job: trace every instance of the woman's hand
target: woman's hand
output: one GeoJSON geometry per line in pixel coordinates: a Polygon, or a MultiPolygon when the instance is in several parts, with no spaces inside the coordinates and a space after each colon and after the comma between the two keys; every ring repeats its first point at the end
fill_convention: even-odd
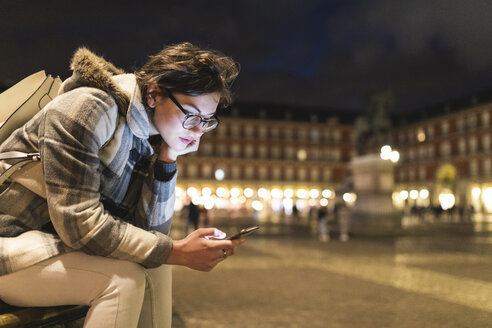
{"type": "Polygon", "coordinates": [[[161,143],[159,150],[158,160],[163,162],[170,163],[171,163],[176,161],[178,156],[193,152],[198,150],[199,146],[200,139],[197,139],[187,145],[188,146],[184,149],[179,151],[171,148],[164,140],[161,143]]]}
{"type": "Polygon", "coordinates": [[[210,240],[205,238],[205,236],[213,236],[215,229],[213,228],[202,228],[192,232],[185,239],[173,241],[173,248],[166,262],[168,264],[183,265],[195,270],[204,271],[211,271],[216,265],[227,257],[233,255],[235,251],[235,247],[243,243],[245,239],[232,240],[210,240]]]}

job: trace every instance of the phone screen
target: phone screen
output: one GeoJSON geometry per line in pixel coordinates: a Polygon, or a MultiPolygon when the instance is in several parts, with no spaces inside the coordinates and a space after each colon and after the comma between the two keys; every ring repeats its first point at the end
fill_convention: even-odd
{"type": "Polygon", "coordinates": [[[256,225],[246,228],[243,229],[237,233],[227,238],[227,239],[232,240],[237,239],[250,234],[258,229],[259,229],[259,225],[256,225]]]}

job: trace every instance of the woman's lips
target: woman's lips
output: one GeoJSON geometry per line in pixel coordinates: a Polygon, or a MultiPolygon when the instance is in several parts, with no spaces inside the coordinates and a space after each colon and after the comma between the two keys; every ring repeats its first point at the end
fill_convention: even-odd
{"type": "Polygon", "coordinates": [[[185,138],[179,137],[179,138],[183,143],[188,144],[194,141],[193,140],[192,138],[185,138]]]}

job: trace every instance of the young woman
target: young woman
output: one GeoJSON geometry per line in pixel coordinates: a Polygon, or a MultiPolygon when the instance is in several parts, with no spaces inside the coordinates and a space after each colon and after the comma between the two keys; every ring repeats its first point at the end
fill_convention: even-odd
{"type": "MultiPolygon", "coordinates": [[[[24,126],[13,133],[0,147],[0,151],[40,152],[41,160],[25,166],[0,187],[0,299],[10,304],[20,306],[48,306],[74,304],[86,304],[91,306],[85,321],[85,327],[171,327],[171,265],[183,265],[197,270],[208,271],[228,256],[233,255],[235,247],[243,241],[211,240],[203,237],[219,233],[216,229],[198,229],[182,240],[172,240],[168,235],[174,207],[177,157],[198,149],[201,136],[219,125],[216,110],[219,105],[228,105],[231,100],[230,86],[238,73],[238,66],[232,59],[212,50],[202,50],[189,42],[167,47],[153,57],[136,74],[125,74],[110,63],[83,48],[76,51],[71,64],[73,75],[62,84],[58,96],[24,126]]],[[[0,161],[0,172],[12,165],[15,161],[0,161]]]]}

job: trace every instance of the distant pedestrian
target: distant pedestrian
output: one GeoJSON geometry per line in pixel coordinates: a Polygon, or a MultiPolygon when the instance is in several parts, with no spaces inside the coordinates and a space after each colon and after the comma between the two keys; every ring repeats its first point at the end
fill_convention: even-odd
{"type": "Polygon", "coordinates": [[[188,234],[190,225],[192,225],[194,230],[198,229],[200,213],[200,207],[197,205],[192,202],[194,201],[190,201],[188,206],[187,207],[188,212],[186,225],[185,230],[185,236],[189,235],[188,234]]]}
{"type": "Polygon", "coordinates": [[[322,242],[326,242],[330,240],[328,225],[328,212],[326,206],[321,206],[318,210],[318,226],[319,240],[322,242]]]}
{"type": "Polygon", "coordinates": [[[349,240],[350,218],[350,212],[345,202],[341,201],[335,205],[335,212],[336,220],[337,220],[340,232],[340,236],[339,237],[340,241],[345,242],[349,240]]]}

